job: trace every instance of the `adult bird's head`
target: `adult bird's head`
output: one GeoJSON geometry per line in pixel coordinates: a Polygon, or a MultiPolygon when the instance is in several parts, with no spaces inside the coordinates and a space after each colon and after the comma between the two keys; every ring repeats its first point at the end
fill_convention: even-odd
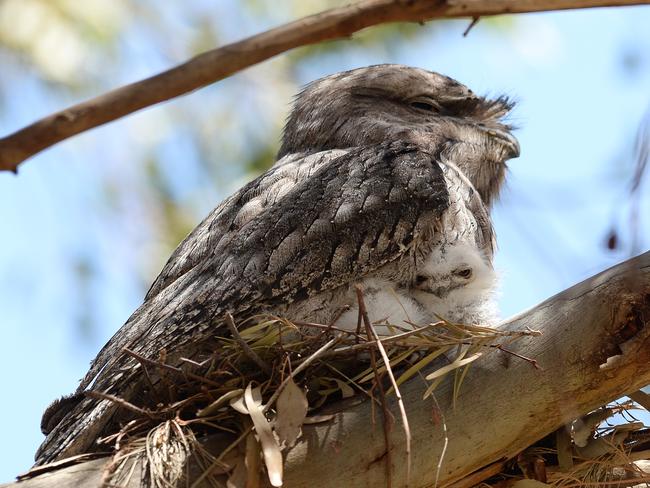
{"type": "Polygon", "coordinates": [[[403,141],[413,143],[444,160],[451,160],[464,172],[488,205],[496,197],[504,179],[507,159],[519,156],[519,144],[502,119],[514,106],[506,97],[489,99],[477,96],[465,86],[446,76],[420,69],[401,65],[376,65],[331,75],[312,82],[298,95],[286,125],[278,158],[293,153],[310,152],[370,145],[388,141],[403,141]],[[454,157],[456,152],[463,157],[454,157]]]}

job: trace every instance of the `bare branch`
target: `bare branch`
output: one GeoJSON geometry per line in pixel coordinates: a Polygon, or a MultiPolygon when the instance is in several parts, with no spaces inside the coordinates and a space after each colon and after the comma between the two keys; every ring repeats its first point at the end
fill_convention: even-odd
{"type": "Polygon", "coordinates": [[[226,46],[203,53],[180,65],[151,77],[119,88],[46,117],[5,137],[0,139],[0,170],[16,172],[19,164],[43,150],[75,135],[158,103],[177,97],[225,78],[245,68],[292,49],[329,40],[345,38],[362,29],[376,25],[394,22],[419,22],[439,18],[469,17],[474,19],[498,14],[642,4],[648,4],[649,0],[413,0],[365,0],[352,5],[328,10],[275,28],[226,46]]]}

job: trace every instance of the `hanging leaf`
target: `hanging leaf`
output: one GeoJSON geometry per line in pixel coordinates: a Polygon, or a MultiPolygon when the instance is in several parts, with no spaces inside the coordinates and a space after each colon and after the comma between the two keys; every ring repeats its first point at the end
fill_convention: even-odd
{"type": "Polygon", "coordinates": [[[450,364],[440,368],[425,377],[428,380],[433,381],[424,393],[423,398],[428,398],[443,379],[444,375],[452,371],[465,365],[469,364],[477,359],[481,356],[480,352],[466,358],[463,358],[464,352],[450,364]]]}
{"type": "Polygon", "coordinates": [[[241,395],[230,399],[229,403],[232,408],[238,412],[245,415],[249,415],[249,411],[245,404],[244,395],[241,395]]]}
{"type": "Polygon", "coordinates": [[[277,399],[277,416],[275,426],[275,431],[279,438],[281,445],[285,447],[292,447],[301,433],[301,428],[307,414],[308,406],[308,402],[305,394],[301,388],[296,385],[291,377],[277,399]]]}
{"type": "Polygon", "coordinates": [[[472,362],[480,357],[482,353],[477,353],[469,357],[462,359],[458,359],[446,366],[440,368],[426,376],[426,380],[432,380],[437,378],[443,376],[449,372],[461,367],[472,362]]]}
{"type": "Polygon", "coordinates": [[[277,487],[282,486],[283,468],[283,460],[280,448],[273,434],[272,429],[263,412],[261,392],[259,387],[253,388],[250,383],[245,390],[244,397],[245,405],[252,420],[260,443],[262,447],[262,451],[269,479],[271,485],[277,487]]]}

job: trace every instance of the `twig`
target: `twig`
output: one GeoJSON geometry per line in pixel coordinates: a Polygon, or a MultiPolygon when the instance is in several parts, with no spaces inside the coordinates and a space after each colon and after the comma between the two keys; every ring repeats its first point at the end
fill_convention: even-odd
{"type": "Polygon", "coordinates": [[[134,351],[127,348],[123,348],[123,351],[127,354],[133,357],[144,365],[147,364],[181,374],[187,377],[215,387],[219,387],[223,386],[222,384],[199,375],[185,371],[182,369],[169,364],[153,360],[145,357],[134,351]]]}
{"type": "Polygon", "coordinates": [[[321,329],[338,332],[353,336],[360,337],[353,331],[344,329],[331,325],[320,324],[311,322],[293,321],[291,323],[297,326],[301,327],[305,327],[321,329]]]}
{"type": "Polygon", "coordinates": [[[480,20],[480,16],[474,16],[466,29],[463,33],[463,37],[466,37],[473,28],[478,22],[480,20]]]}
{"type": "Polygon", "coordinates": [[[232,335],[235,340],[241,347],[245,355],[264,371],[268,376],[272,376],[272,369],[256,354],[245,340],[240,335],[235,325],[233,317],[230,313],[225,313],[225,322],[232,335]]]}
{"type": "MultiPolygon", "coordinates": [[[[447,345],[453,345],[458,344],[458,341],[452,341],[448,344],[439,343],[433,344],[402,343],[398,340],[404,338],[405,335],[414,335],[410,333],[406,333],[403,335],[391,337],[382,337],[378,340],[383,344],[389,344],[390,346],[404,348],[416,348],[424,350],[431,348],[436,348],[447,345]]],[[[358,352],[364,350],[373,349],[377,347],[376,342],[366,342],[342,346],[326,353],[321,357],[326,357],[339,356],[358,352]]],[[[412,331],[415,333],[419,331],[412,331]]]]}
{"type": "Polygon", "coordinates": [[[316,359],[322,356],[322,354],[338,342],[338,338],[332,339],[322,346],[311,355],[303,361],[294,369],[290,375],[288,375],[278,387],[264,407],[263,412],[266,413],[271,407],[277,399],[284,388],[292,378],[294,378],[305,369],[316,359]]]}
{"type": "MultiPolygon", "coordinates": [[[[505,353],[512,355],[529,363],[536,369],[543,371],[544,370],[539,364],[537,360],[527,357],[510,350],[506,348],[501,344],[483,344],[480,346],[485,347],[494,348],[499,350],[505,353]]],[[[475,345],[471,342],[466,342],[464,341],[457,344],[470,345],[475,345]]]]}
{"type": "Polygon", "coordinates": [[[125,400],[114,395],[97,391],[89,390],[84,392],[85,395],[91,398],[102,400],[108,400],[126,409],[136,413],[147,417],[151,419],[160,418],[160,415],[147,409],[142,408],[136,406],[125,400]]]}
{"type": "Polygon", "coordinates": [[[351,307],[348,305],[346,305],[341,308],[330,322],[328,326],[329,329],[332,329],[343,314],[350,310],[351,307]]]}
{"type": "Polygon", "coordinates": [[[28,471],[15,477],[17,481],[24,481],[48,472],[57,470],[69,466],[81,463],[87,460],[90,460],[106,456],[107,452],[97,452],[93,453],[88,453],[80,454],[68,457],[49,463],[33,467],[28,471]]]}
{"type": "Polygon", "coordinates": [[[446,452],[449,444],[449,440],[446,420],[443,412],[434,393],[431,396],[435,404],[437,411],[440,416],[444,437],[444,440],[441,453],[436,466],[436,473],[434,485],[434,488],[437,488],[439,480],[442,464],[445,458],[446,452]]]}
{"type": "Polygon", "coordinates": [[[211,358],[206,359],[200,362],[200,363],[191,359],[183,357],[182,356],[179,360],[187,363],[197,367],[202,367],[206,364],[211,361],[211,358]]]}
{"type": "Polygon", "coordinates": [[[100,438],[96,441],[98,445],[107,444],[112,444],[115,446],[115,450],[118,450],[122,447],[121,443],[121,439],[135,431],[139,429],[148,423],[149,419],[140,417],[129,422],[124,426],[117,432],[100,438]]]}
{"type": "MultiPolygon", "coordinates": [[[[391,488],[392,484],[392,463],[390,433],[390,419],[387,406],[385,390],[378,371],[374,349],[370,349],[371,367],[375,374],[375,379],[377,387],[379,391],[380,401],[382,409],[384,438],[386,451],[385,466],[387,479],[386,484],[387,488],[391,488]]],[[[363,319],[365,326],[368,340],[370,341],[373,336],[372,328],[365,305],[363,298],[363,291],[360,285],[355,286],[359,310],[359,317],[363,319]]]]}
{"type": "Polygon", "coordinates": [[[364,0],[351,5],[328,10],[292,22],[228,45],[201,54],[180,65],[146,79],[116,89],[43,118],[5,137],[0,139],[0,170],[17,172],[19,164],[43,150],[77,134],[120,118],[147,107],[174,98],[223,79],[243,69],[295,48],[329,40],[350,38],[353,33],[371,26],[393,22],[421,22],[437,18],[478,17],[509,13],[642,4],[648,0],[540,0],[535,2],[479,0],[464,2],[420,0],[364,0]]]}
{"type": "Polygon", "coordinates": [[[536,369],[543,371],[543,368],[538,364],[537,360],[521,355],[510,350],[505,348],[502,344],[492,344],[488,347],[492,347],[502,351],[505,353],[512,355],[525,361],[530,363],[536,369]]]}
{"type": "Polygon", "coordinates": [[[410,336],[424,333],[443,324],[444,322],[440,321],[438,322],[430,323],[426,325],[422,326],[415,326],[414,324],[415,329],[388,336],[382,336],[381,340],[384,344],[397,341],[410,336]]]}
{"type": "MultiPolygon", "coordinates": [[[[474,345],[474,342],[469,342],[450,336],[444,336],[439,334],[435,334],[436,342],[426,343],[421,344],[412,342],[402,342],[402,340],[408,337],[421,334],[439,326],[442,322],[436,322],[413,330],[390,336],[380,336],[379,341],[384,345],[389,345],[393,347],[412,348],[417,348],[423,350],[461,344],[466,345],[474,345]]],[[[348,354],[377,347],[375,341],[356,344],[347,345],[334,349],[323,355],[323,357],[339,356],[348,354]]],[[[538,364],[536,360],[517,354],[507,349],[500,344],[484,344],[483,347],[490,347],[499,349],[529,362],[538,369],[542,369],[538,364]]],[[[531,335],[525,332],[518,334],[503,334],[494,329],[495,337],[531,335]]]]}
{"type": "Polygon", "coordinates": [[[578,482],[571,484],[563,484],[562,488],[585,488],[589,487],[600,488],[607,486],[622,487],[639,486],[643,483],[650,483],[650,476],[641,476],[637,478],[616,480],[607,481],[609,480],[601,480],[590,482],[579,480],[578,482]]]}
{"type": "Polygon", "coordinates": [[[369,327],[372,332],[375,342],[384,362],[390,380],[394,389],[402,419],[406,442],[407,465],[406,486],[408,487],[410,483],[411,471],[411,434],[408,420],[402,396],[390,365],[390,360],[380,339],[372,324],[366,320],[367,316],[363,316],[366,323],[366,327],[369,327]]]}

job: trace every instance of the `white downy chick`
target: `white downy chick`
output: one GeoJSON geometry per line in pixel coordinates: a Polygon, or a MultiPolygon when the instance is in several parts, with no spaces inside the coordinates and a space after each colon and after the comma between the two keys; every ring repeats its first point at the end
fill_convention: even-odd
{"type": "MultiPolygon", "coordinates": [[[[432,251],[417,274],[411,288],[397,287],[388,281],[371,278],[363,281],[364,299],[370,320],[380,336],[397,332],[401,329],[413,329],[415,324],[419,326],[438,321],[440,317],[455,323],[478,324],[491,325],[498,321],[498,310],[494,299],[498,281],[497,275],[489,262],[476,248],[463,242],[446,245],[432,251]]],[[[358,317],[358,306],[355,304],[336,321],[336,326],[348,330],[356,330],[358,317]]]]}
{"type": "Polygon", "coordinates": [[[438,320],[438,316],[450,321],[458,323],[491,325],[499,320],[498,310],[495,299],[498,282],[498,277],[491,264],[475,246],[462,242],[456,244],[443,246],[433,251],[428,257],[415,279],[415,284],[410,294],[425,310],[429,322],[438,320]]]}

